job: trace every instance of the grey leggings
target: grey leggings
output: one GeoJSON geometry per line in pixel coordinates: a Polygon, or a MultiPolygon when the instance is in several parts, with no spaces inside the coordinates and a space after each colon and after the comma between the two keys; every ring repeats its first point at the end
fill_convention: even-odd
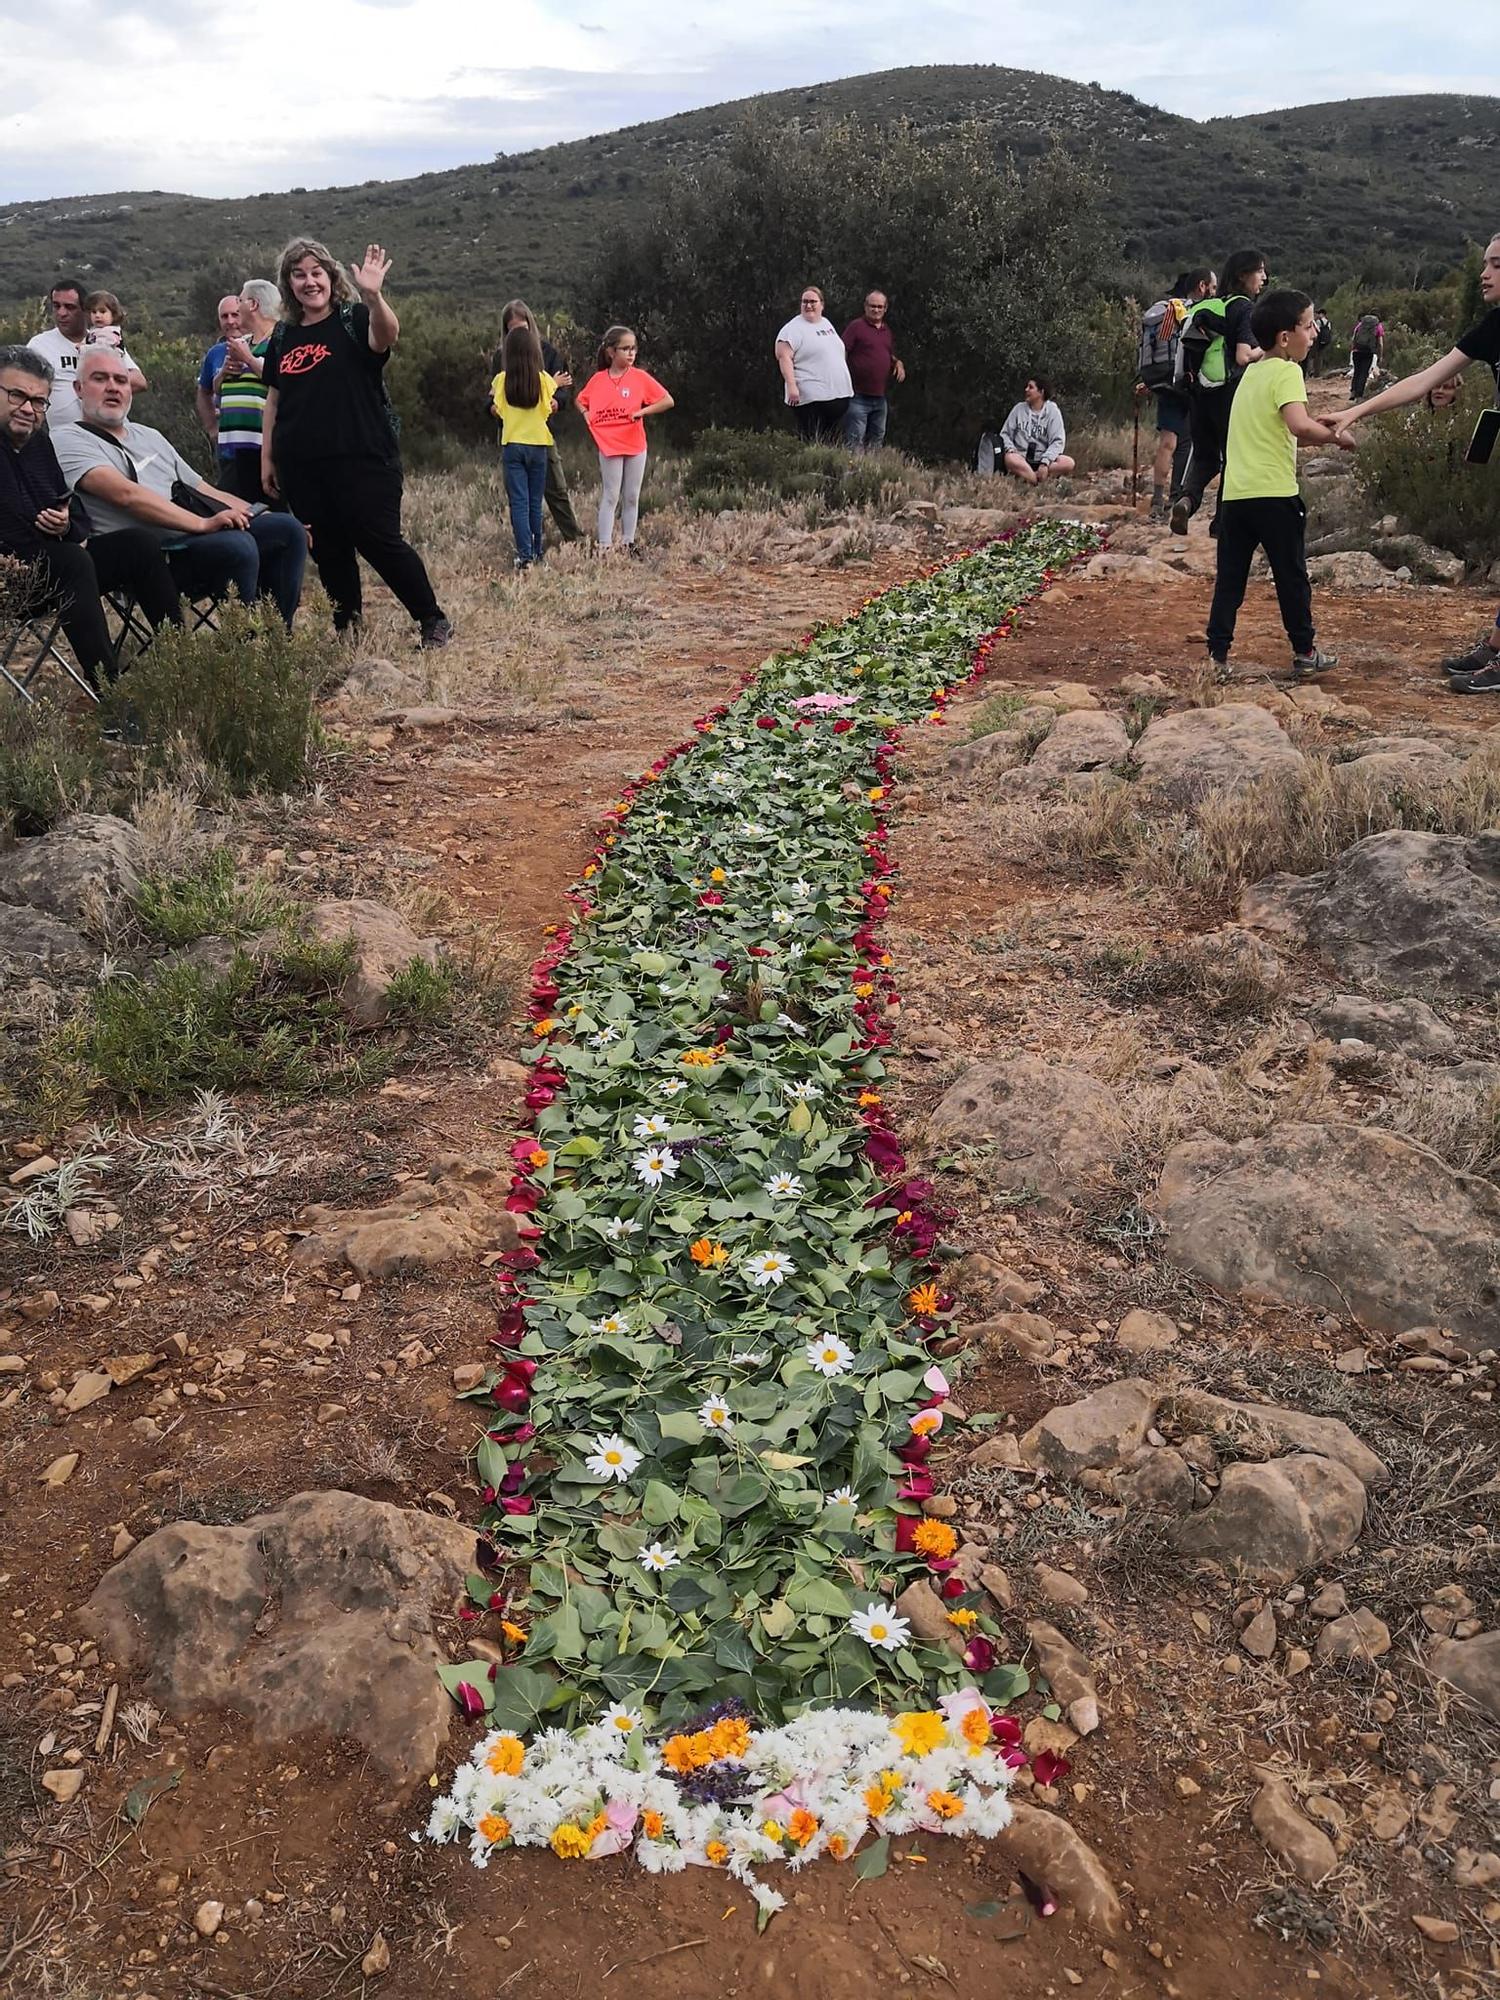
{"type": "Polygon", "coordinates": [[[629,456],[613,456],[600,453],[601,488],[597,521],[597,538],[600,548],[608,548],[612,543],[616,509],[620,512],[621,538],[626,545],[633,543],[637,526],[639,502],[647,459],[647,451],[629,456]]]}

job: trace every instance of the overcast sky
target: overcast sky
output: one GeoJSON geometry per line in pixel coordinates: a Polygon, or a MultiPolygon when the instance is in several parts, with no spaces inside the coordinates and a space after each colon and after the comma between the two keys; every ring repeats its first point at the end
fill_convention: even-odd
{"type": "Polygon", "coordinates": [[[1448,10],[1440,35],[1414,35],[1409,0],[1265,0],[1251,9],[1207,8],[1193,32],[1180,5],[1124,9],[1114,0],[1056,0],[1048,7],[998,0],[852,0],[682,0],[679,8],[589,0],[263,0],[244,7],[206,0],[81,0],[61,8],[0,6],[0,200],[155,188],[220,195],[394,177],[517,151],[752,94],[924,61],[998,63],[1099,82],[1195,117],[1382,93],[1500,90],[1500,6],[1476,0],[1448,10]]]}

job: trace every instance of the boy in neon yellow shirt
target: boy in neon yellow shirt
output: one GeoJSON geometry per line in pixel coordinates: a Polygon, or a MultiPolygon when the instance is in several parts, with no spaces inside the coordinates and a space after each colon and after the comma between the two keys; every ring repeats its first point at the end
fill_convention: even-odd
{"type": "Polygon", "coordinates": [[[1305,551],[1306,510],[1299,493],[1296,459],[1298,443],[1349,445],[1339,431],[1309,416],[1301,364],[1317,339],[1313,303],[1305,293],[1285,290],[1267,293],[1256,305],[1250,327],[1263,356],[1246,369],[1236,392],[1230,420],[1218,536],[1216,582],[1207,634],[1210,659],[1223,678],[1229,677],[1228,656],[1255,552],[1263,548],[1272,572],[1283,622],[1293,650],[1293,679],[1308,679],[1335,667],[1337,657],[1317,650],[1305,551]]]}

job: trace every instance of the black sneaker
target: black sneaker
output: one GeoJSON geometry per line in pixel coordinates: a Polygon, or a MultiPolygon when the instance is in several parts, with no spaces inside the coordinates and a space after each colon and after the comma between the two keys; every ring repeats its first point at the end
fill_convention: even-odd
{"type": "Polygon", "coordinates": [[[1195,510],[1194,506],[1187,496],[1183,496],[1174,503],[1169,516],[1169,526],[1172,533],[1185,536],[1188,532],[1188,525],[1195,510]]]}
{"type": "Polygon", "coordinates": [[[627,554],[631,559],[642,561],[646,559],[645,551],[640,545],[633,541],[625,545],[627,554]]]}
{"type": "Polygon", "coordinates": [[[1479,671],[1455,675],[1450,684],[1450,691],[1459,694],[1473,694],[1500,693],[1500,654],[1486,647],[1490,659],[1479,671]]]}
{"type": "Polygon", "coordinates": [[[1209,658],[1210,671],[1215,681],[1222,684],[1232,681],[1236,677],[1227,657],[1219,657],[1210,653],[1209,658]]]}
{"type": "Polygon", "coordinates": [[[1481,639],[1465,654],[1444,658],[1441,663],[1442,671],[1451,676],[1471,676],[1484,673],[1500,660],[1500,651],[1490,646],[1486,639],[1481,639]]]}
{"type": "Polygon", "coordinates": [[[1293,654],[1292,678],[1299,681],[1314,679],[1336,668],[1338,664],[1338,656],[1315,649],[1310,655],[1293,654]]]}
{"type": "Polygon", "coordinates": [[[425,649],[440,649],[450,643],[454,635],[451,623],[445,615],[440,613],[421,622],[420,646],[425,649]]]}

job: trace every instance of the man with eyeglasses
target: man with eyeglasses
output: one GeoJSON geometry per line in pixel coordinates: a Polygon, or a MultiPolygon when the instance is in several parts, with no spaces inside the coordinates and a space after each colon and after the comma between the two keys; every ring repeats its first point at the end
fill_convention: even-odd
{"type": "Polygon", "coordinates": [[[0,345],[0,554],[33,565],[36,580],[31,607],[38,612],[54,605],[61,610],[64,630],[80,667],[95,686],[118,668],[101,602],[101,590],[128,591],[153,626],[181,620],[179,597],[156,539],[147,529],[131,527],[112,533],[88,536],[81,508],[74,506],[45,422],[54,382],[51,364],[32,348],[0,345]]]}
{"type": "MultiPolygon", "coordinates": [[[[88,328],[84,299],[87,291],[79,279],[69,278],[54,283],[48,296],[54,327],[32,338],[29,349],[49,363],[52,371],[52,389],[48,418],[52,430],[79,420],[80,408],[77,390],[77,376],[88,328]]],[[[133,394],[146,391],[147,380],[131,356],[121,348],[120,356],[129,372],[133,394]]]]}
{"type": "Polygon", "coordinates": [[[894,336],[888,320],[888,299],[882,291],[872,290],[865,298],[862,316],[849,323],[842,333],[853,390],[844,426],[844,442],[857,452],[881,447],[885,439],[888,409],[887,392],[890,381],[905,382],[905,366],[896,355],[894,336]]]}
{"type": "Polygon", "coordinates": [[[795,414],[799,437],[806,441],[833,443],[840,439],[853,391],[844,345],[836,327],[823,316],[823,296],[818,288],[809,284],[803,288],[798,316],[784,325],[776,337],[775,354],[784,384],[785,401],[795,414]]]}

